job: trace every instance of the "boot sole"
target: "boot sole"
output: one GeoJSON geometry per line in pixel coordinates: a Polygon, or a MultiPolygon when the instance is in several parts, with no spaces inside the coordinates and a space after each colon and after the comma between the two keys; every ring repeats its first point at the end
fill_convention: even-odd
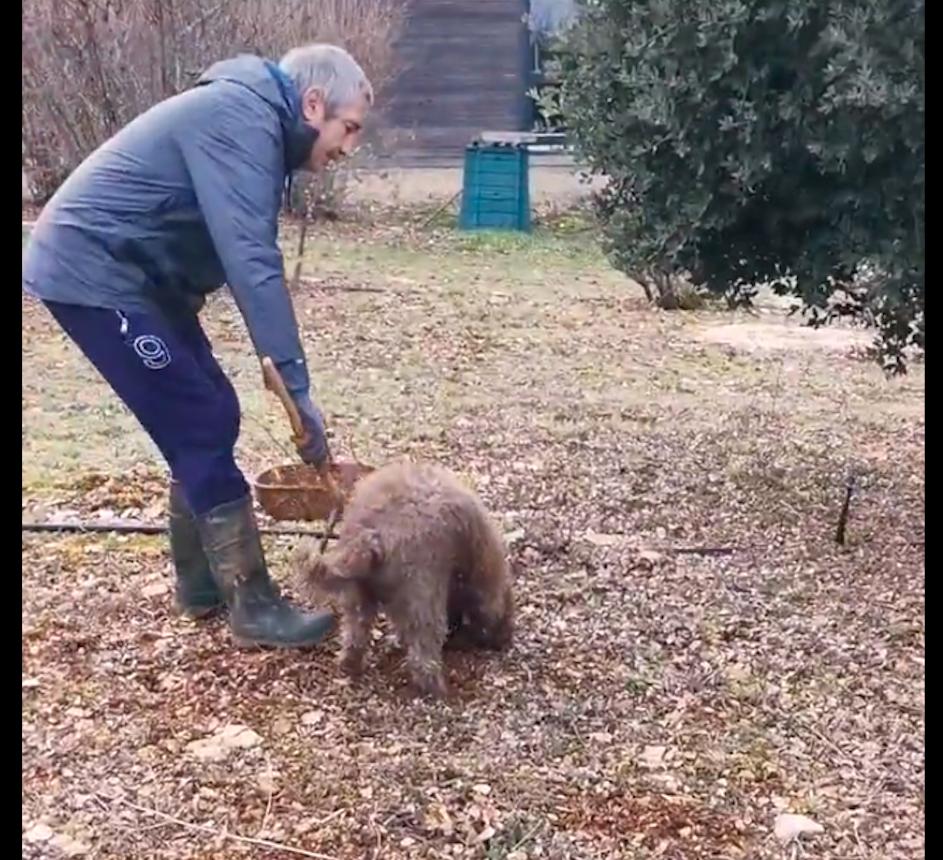
{"type": "Polygon", "coordinates": [[[204,620],[216,615],[221,614],[226,608],[225,602],[213,606],[196,608],[182,606],[179,604],[175,604],[174,609],[177,615],[192,620],[204,620]]]}
{"type": "Polygon", "coordinates": [[[243,637],[233,634],[232,638],[235,645],[239,648],[245,650],[269,649],[282,650],[306,650],[314,648],[324,643],[331,635],[333,631],[329,631],[325,634],[316,640],[305,642],[298,642],[288,643],[280,641],[260,640],[243,637]]]}

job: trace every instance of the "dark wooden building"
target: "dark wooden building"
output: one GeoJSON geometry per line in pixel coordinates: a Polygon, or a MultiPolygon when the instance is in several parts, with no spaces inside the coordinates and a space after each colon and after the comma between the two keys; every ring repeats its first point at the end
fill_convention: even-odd
{"type": "Polygon", "coordinates": [[[533,107],[528,95],[532,57],[527,20],[528,0],[410,0],[405,26],[396,48],[401,70],[387,92],[383,123],[385,134],[397,161],[450,160],[462,157],[464,146],[482,131],[520,131],[532,128],[533,107]]]}

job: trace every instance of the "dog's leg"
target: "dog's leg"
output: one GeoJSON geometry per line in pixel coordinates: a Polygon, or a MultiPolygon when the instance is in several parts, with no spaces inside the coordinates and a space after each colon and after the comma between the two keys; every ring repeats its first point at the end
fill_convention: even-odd
{"type": "Polygon", "coordinates": [[[364,658],[370,643],[371,630],[377,613],[377,607],[374,601],[369,599],[361,599],[349,603],[345,608],[341,632],[342,644],[339,660],[341,670],[346,674],[356,677],[362,673],[364,658]]]}
{"type": "Polygon", "coordinates": [[[467,590],[461,582],[459,575],[454,574],[450,583],[448,599],[448,628],[444,648],[448,650],[469,650],[475,648],[476,644],[465,623],[465,616],[469,596],[467,590]]]}
{"type": "Polygon", "coordinates": [[[409,638],[407,646],[407,663],[412,683],[421,694],[435,698],[440,698],[446,695],[447,690],[442,659],[442,637],[435,635],[427,629],[415,632],[415,638],[409,638]]]}
{"type": "Polygon", "coordinates": [[[434,576],[427,577],[416,575],[412,582],[428,582],[433,590],[418,595],[407,589],[386,609],[406,650],[406,664],[413,684],[421,694],[438,698],[446,695],[446,685],[442,659],[442,651],[447,631],[447,583],[441,583],[443,587],[435,590],[440,581],[434,576]]]}

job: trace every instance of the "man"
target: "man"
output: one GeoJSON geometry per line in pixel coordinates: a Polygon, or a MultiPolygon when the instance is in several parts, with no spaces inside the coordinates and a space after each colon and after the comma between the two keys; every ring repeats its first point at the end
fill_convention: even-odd
{"type": "Polygon", "coordinates": [[[307,436],[298,446],[303,461],[321,466],[330,457],[321,413],[311,400],[308,373],[277,242],[277,217],[287,176],[300,167],[317,170],[353,151],[374,95],[369,82],[354,58],[335,46],[311,45],[290,51],[278,65],[247,55],[213,65],[192,88],[151,107],[89,156],[54,194],[35,225],[23,262],[23,289],[39,298],[148,432],[170,467],[170,547],[176,573],[176,601],[181,612],[201,618],[226,603],[236,642],[280,647],[307,647],[321,641],[334,626],[330,613],[302,614],[285,602],[268,574],[247,482],[233,459],[241,414],[235,391],[217,363],[196,316],[207,294],[228,283],[258,355],[273,358],[302,416],[307,436]]]}

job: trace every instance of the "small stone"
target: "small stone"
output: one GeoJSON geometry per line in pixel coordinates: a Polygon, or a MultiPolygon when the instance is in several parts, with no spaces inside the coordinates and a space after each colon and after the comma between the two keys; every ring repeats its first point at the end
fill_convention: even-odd
{"type": "Polygon", "coordinates": [[[520,528],[513,531],[505,533],[504,537],[506,543],[510,546],[525,538],[525,529],[520,528]]]}
{"type": "Polygon", "coordinates": [[[774,825],[774,834],[781,841],[787,843],[797,839],[804,834],[820,834],[824,832],[824,828],[816,822],[806,816],[788,813],[782,813],[776,817],[774,825]]]}
{"type": "Polygon", "coordinates": [[[475,793],[487,796],[491,793],[492,789],[489,784],[480,783],[472,786],[472,789],[475,793]]]}
{"type": "Polygon", "coordinates": [[[400,841],[400,847],[404,848],[408,848],[414,845],[416,841],[414,838],[407,836],[400,841]]]}
{"type": "Polygon", "coordinates": [[[188,743],[186,747],[187,752],[193,757],[202,761],[215,762],[224,760],[228,755],[230,751],[212,739],[201,739],[188,743]]]}
{"type": "Polygon", "coordinates": [[[291,724],[287,719],[279,718],[273,722],[272,729],[273,733],[277,735],[283,735],[288,734],[291,730],[291,724]]]}
{"type": "Polygon", "coordinates": [[[272,771],[267,770],[259,774],[257,778],[257,784],[260,790],[267,794],[273,794],[276,789],[276,783],[278,774],[272,771]]]}
{"type": "Polygon", "coordinates": [[[486,826],[477,836],[475,841],[479,843],[487,842],[489,840],[494,836],[496,832],[494,828],[490,826],[486,826]]]}
{"type": "Polygon", "coordinates": [[[301,723],[305,726],[314,726],[321,722],[324,716],[324,712],[320,710],[313,710],[303,714],[301,717],[301,723]]]}
{"type": "Polygon", "coordinates": [[[240,725],[230,724],[211,736],[193,741],[187,744],[186,750],[194,757],[204,761],[223,761],[234,749],[247,749],[257,746],[262,743],[262,738],[250,728],[240,725]]]}
{"type": "Polygon", "coordinates": [[[624,542],[625,538],[623,535],[615,534],[598,533],[593,531],[589,531],[584,534],[584,539],[596,546],[603,547],[607,547],[616,546],[624,542]]]}
{"type": "Polygon", "coordinates": [[[658,551],[652,550],[641,550],[638,555],[640,561],[650,566],[654,566],[655,565],[664,559],[664,555],[658,551]]]}
{"type": "Polygon", "coordinates": [[[162,596],[168,593],[169,587],[165,582],[156,582],[142,588],[141,592],[144,597],[151,598],[162,596]]]}
{"type": "Polygon", "coordinates": [[[653,768],[663,767],[664,759],[667,750],[666,746],[650,745],[645,747],[640,756],[641,762],[648,767],[653,768]]]}
{"type": "Polygon", "coordinates": [[[22,689],[29,689],[39,687],[40,683],[38,679],[34,678],[22,678],[22,689]]]}
{"type": "Polygon", "coordinates": [[[87,854],[91,847],[65,834],[59,834],[52,838],[49,843],[60,850],[68,857],[77,857],[87,854]]]}
{"type": "Polygon", "coordinates": [[[748,666],[740,663],[734,663],[725,669],[726,676],[729,681],[735,683],[743,683],[750,679],[751,672],[748,666]]]}
{"type": "Polygon", "coordinates": [[[38,823],[24,833],[24,838],[27,842],[34,843],[41,843],[50,840],[54,835],[52,829],[45,824],[38,823]]]}

